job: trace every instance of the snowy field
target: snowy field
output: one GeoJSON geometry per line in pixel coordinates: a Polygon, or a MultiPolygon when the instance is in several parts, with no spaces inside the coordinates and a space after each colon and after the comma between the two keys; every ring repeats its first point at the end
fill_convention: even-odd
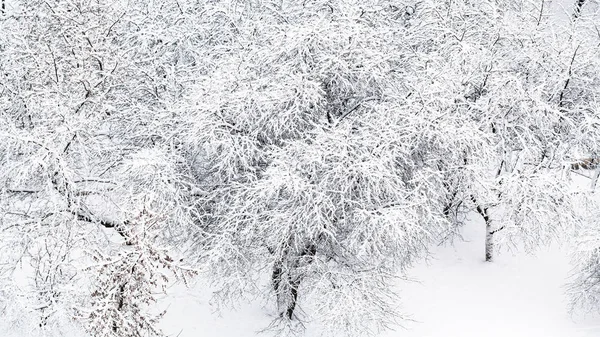
{"type": "Polygon", "coordinates": [[[565,250],[558,247],[542,248],[535,256],[517,252],[504,252],[498,255],[495,262],[490,264],[481,261],[482,250],[481,243],[484,237],[483,224],[473,223],[465,231],[464,242],[457,242],[454,247],[445,247],[438,250],[429,266],[418,266],[411,274],[422,283],[403,286],[402,295],[406,303],[405,307],[419,323],[411,324],[407,331],[399,331],[385,336],[436,337],[456,336],[521,337],[577,337],[598,336],[600,332],[600,320],[585,320],[572,317],[567,311],[568,302],[564,286],[570,271],[570,264],[565,250]]]}
{"type": "MultiPolygon", "coordinates": [[[[477,220],[469,223],[463,230],[464,241],[456,240],[455,245],[436,248],[428,264],[421,264],[412,269],[410,276],[416,282],[400,282],[399,287],[403,311],[411,314],[412,322],[406,322],[404,327],[382,334],[386,337],[479,337],[591,337],[600,335],[600,318],[569,314],[565,285],[571,269],[566,247],[543,247],[534,255],[518,252],[502,251],[493,263],[482,262],[484,234],[484,224],[477,220]]],[[[175,294],[163,302],[170,307],[163,323],[164,330],[169,336],[192,337],[201,335],[208,337],[253,337],[271,322],[273,312],[259,303],[242,304],[237,310],[226,310],[219,315],[213,313],[209,301],[210,295],[200,289],[179,288],[175,294]]],[[[316,337],[318,333],[311,331],[309,326],[306,337],[316,337]]]]}

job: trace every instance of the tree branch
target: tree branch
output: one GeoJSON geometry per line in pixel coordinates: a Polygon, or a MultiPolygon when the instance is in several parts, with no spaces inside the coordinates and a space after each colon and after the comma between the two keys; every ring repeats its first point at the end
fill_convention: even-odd
{"type": "Polygon", "coordinates": [[[79,221],[82,221],[95,224],[98,224],[106,228],[114,228],[120,236],[125,239],[127,245],[131,245],[130,238],[126,231],[124,227],[130,224],[129,223],[128,219],[122,223],[118,223],[107,220],[100,220],[96,219],[92,216],[86,215],[75,211],[71,211],[72,214],[76,216],[79,221]]]}
{"type": "Polygon", "coordinates": [[[362,104],[369,101],[375,100],[378,98],[372,97],[368,98],[367,98],[357,103],[351,108],[348,110],[337,120],[336,125],[340,124],[342,121],[352,113],[358,109],[362,104]]]}
{"type": "Polygon", "coordinates": [[[568,87],[571,79],[572,73],[572,67],[574,63],[575,58],[580,47],[580,45],[578,45],[573,54],[568,70],[568,77],[560,94],[559,99],[559,107],[562,107],[564,104],[564,99],[563,101],[564,94],[568,87]]]}
{"type": "Polygon", "coordinates": [[[503,226],[499,228],[490,232],[489,234],[493,235],[494,234],[504,229],[505,229],[506,226],[503,226]]]}

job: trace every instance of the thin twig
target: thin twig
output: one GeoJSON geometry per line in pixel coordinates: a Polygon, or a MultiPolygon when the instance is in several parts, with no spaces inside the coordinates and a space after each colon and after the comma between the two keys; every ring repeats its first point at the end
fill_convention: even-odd
{"type": "Polygon", "coordinates": [[[345,118],[353,112],[357,110],[362,104],[369,101],[375,100],[378,98],[372,97],[368,98],[367,98],[357,103],[351,108],[342,115],[338,120],[336,124],[336,125],[341,123],[345,118]]]}

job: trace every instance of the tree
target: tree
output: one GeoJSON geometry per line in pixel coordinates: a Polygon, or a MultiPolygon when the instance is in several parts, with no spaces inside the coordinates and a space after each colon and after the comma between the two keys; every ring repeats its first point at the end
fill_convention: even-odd
{"type": "Polygon", "coordinates": [[[460,153],[459,159],[444,168],[457,168],[446,173],[453,177],[450,181],[461,184],[448,192],[452,198],[461,198],[456,203],[467,211],[473,210],[483,218],[486,228],[485,259],[491,261],[494,255],[494,243],[500,238],[510,242],[517,241],[532,249],[541,243],[558,238],[565,232],[571,232],[581,224],[583,214],[574,205],[578,200],[573,194],[570,180],[563,173],[566,163],[573,160],[576,151],[584,153],[595,150],[598,129],[590,123],[598,117],[588,105],[596,100],[598,88],[587,80],[596,76],[584,61],[597,51],[597,47],[585,41],[585,35],[548,29],[553,23],[548,20],[547,9],[535,3],[523,2],[508,2],[500,4],[479,2],[475,3],[438,3],[430,13],[434,16],[445,13],[446,20],[442,22],[444,34],[440,39],[431,39],[439,57],[432,62],[432,75],[418,90],[433,106],[432,110],[447,110],[449,116],[458,116],[464,122],[469,121],[473,132],[481,132],[482,146],[473,148],[471,140],[453,143],[453,149],[460,153]],[[557,45],[566,46],[558,50],[557,45]]]}
{"type": "Polygon", "coordinates": [[[361,334],[377,331],[393,322],[391,279],[427,250],[428,243],[451,237],[467,211],[476,211],[484,218],[486,227],[486,260],[493,260],[494,245],[502,234],[507,241],[519,240],[531,249],[581,225],[569,181],[561,176],[566,163],[577,150],[592,144],[597,130],[588,122],[596,119],[594,112],[583,109],[597,89],[584,87],[582,80],[590,69],[578,67],[579,55],[595,52],[564,35],[548,34],[545,10],[531,3],[511,2],[500,5],[493,2],[461,3],[421,2],[413,7],[401,9],[384,2],[371,3],[362,10],[353,2],[283,4],[271,8],[255,4],[223,18],[218,10],[209,9],[216,19],[235,23],[236,35],[213,47],[213,69],[192,95],[186,144],[196,154],[200,209],[205,213],[200,263],[208,266],[223,301],[231,301],[248,294],[265,294],[257,279],[266,271],[271,274],[269,286],[278,304],[278,316],[285,321],[303,318],[302,312],[322,321],[327,331],[361,334]],[[556,40],[569,42],[567,49],[556,50],[556,40]]]}
{"type": "MultiPolygon", "coordinates": [[[[257,281],[266,270],[270,275],[269,292],[276,297],[279,317],[284,321],[303,319],[302,312],[322,321],[327,332],[342,331],[348,335],[373,333],[396,321],[391,282],[417,258],[424,255],[430,242],[446,232],[449,223],[444,214],[445,196],[438,192],[444,184],[441,174],[430,168],[438,158],[429,112],[422,109],[410,85],[426,62],[414,51],[428,48],[421,40],[421,27],[411,27],[414,11],[383,1],[374,1],[360,6],[354,1],[310,2],[286,2],[276,5],[253,3],[238,11],[221,11],[218,4],[206,9],[223,28],[235,27],[236,35],[212,47],[213,70],[200,82],[183,109],[189,111],[186,142],[190,153],[197,153],[196,177],[200,186],[199,207],[205,215],[202,238],[199,242],[200,262],[205,265],[219,290],[217,294],[223,301],[264,292],[257,281]]],[[[446,140],[460,128],[456,120],[436,132],[446,140]]]]}
{"type": "Polygon", "coordinates": [[[60,1],[28,1],[21,4],[20,12],[1,20],[0,65],[0,112],[0,203],[2,239],[0,243],[0,280],[4,291],[0,293],[2,303],[22,302],[22,312],[7,317],[7,321],[38,316],[36,329],[60,334],[59,326],[72,323],[75,318],[93,336],[118,336],[161,335],[150,314],[154,291],[164,286],[165,267],[182,274],[173,256],[182,255],[177,249],[194,229],[186,164],[175,149],[178,145],[173,136],[175,119],[168,107],[181,96],[181,79],[175,74],[187,67],[188,57],[179,32],[169,27],[181,13],[176,2],[104,2],[75,3],[60,1]]]}

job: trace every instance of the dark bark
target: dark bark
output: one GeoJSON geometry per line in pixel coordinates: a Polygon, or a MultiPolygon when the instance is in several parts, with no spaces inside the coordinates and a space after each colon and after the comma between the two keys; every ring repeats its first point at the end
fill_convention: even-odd
{"type": "MultiPolygon", "coordinates": [[[[119,285],[119,289],[117,305],[117,309],[118,311],[122,311],[122,310],[125,305],[125,288],[129,282],[125,281],[119,285]]],[[[117,321],[113,322],[113,332],[117,332],[118,328],[117,321]]],[[[135,272],[135,266],[131,266],[131,274],[133,275],[135,272]]]]}
{"type": "MultiPolygon", "coordinates": [[[[563,107],[565,103],[564,98],[566,92],[569,86],[572,75],[573,66],[579,47],[579,45],[575,50],[570,62],[568,70],[568,76],[562,89],[559,96],[559,100],[558,104],[561,109],[563,107]]],[[[561,123],[563,118],[561,116],[561,123]]]]}
{"type": "Polygon", "coordinates": [[[571,169],[576,170],[583,169],[587,170],[591,169],[595,169],[597,167],[600,160],[597,158],[583,158],[579,160],[571,165],[571,169]]]}
{"type": "MultiPolygon", "coordinates": [[[[119,296],[117,304],[117,310],[120,311],[121,311],[124,305],[124,295],[126,283],[122,283],[119,287],[119,296]]],[[[118,330],[118,326],[116,320],[113,324],[112,330],[116,333],[118,330]]]]}
{"type": "Polygon", "coordinates": [[[537,23],[538,27],[541,22],[543,16],[544,10],[546,0],[541,0],[541,4],[538,19],[537,23]]]}
{"type": "MultiPolygon", "coordinates": [[[[457,208],[456,197],[459,191],[455,190],[454,191],[449,193],[449,197],[443,209],[443,213],[445,217],[449,220],[453,220],[452,217],[452,211],[456,209],[457,208]]],[[[444,184],[448,192],[452,188],[449,184],[445,183],[444,184]]]]}
{"type": "Polygon", "coordinates": [[[129,225],[129,221],[127,220],[122,223],[116,223],[111,221],[105,220],[94,220],[94,218],[86,215],[74,212],[75,216],[76,215],[78,220],[87,222],[92,223],[96,223],[106,228],[114,228],[119,235],[125,239],[126,245],[133,245],[126,229],[129,225]]]}
{"type": "Polygon", "coordinates": [[[293,257],[288,266],[288,271],[284,270],[284,262],[283,258],[275,262],[272,275],[273,288],[279,301],[286,303],[285,309],[280,313],[280,317],[285,317],[290,320],[292,319],[296,308],[298,297],[298,290],[304,275],[293,275],[292,273],[300,267],[302,262],[310,264],[316,253],[316,246],[312,244],[307,246],[295,257],[293,257]],[[286,284],[281,283],[285,280],[286,284]],[[281,299],[285,299],[285,301],[281,301],[281,299]]]}
{"type": "Polygon", "coordinates": [[[273,288],[276,294],[279,292],[279,287],[280,289],[282,270],[283,264],[281,260],[277,260],[279,261],[276,261],[273,267],[272,278],[273,288]]]}
{"type": "Polygon", "coordinates": [[[488,212],[488,208],[477,205],[477,211],[483,218],[485,222],[486,229],[485,246],[485,262],[491,262],[493,259],[494,246],[493,235],[494,234],[491,229],[491,221],[488,212]]]}
{"type": "Polygon", "coordinates": [[[285,315],[287,318],[291,320],[296,306],[298,293],[298,288],[300,284],[300,277],[293,281],[290,277],[290,295],[291,299],[286,310],[285,315]]]}
{"type": "Polygon", "coordinates": [[[574,17],[577,18],[581,15],[582,8],[586,2],[586,0],[576,0],[575,8],[574,17]]]}

